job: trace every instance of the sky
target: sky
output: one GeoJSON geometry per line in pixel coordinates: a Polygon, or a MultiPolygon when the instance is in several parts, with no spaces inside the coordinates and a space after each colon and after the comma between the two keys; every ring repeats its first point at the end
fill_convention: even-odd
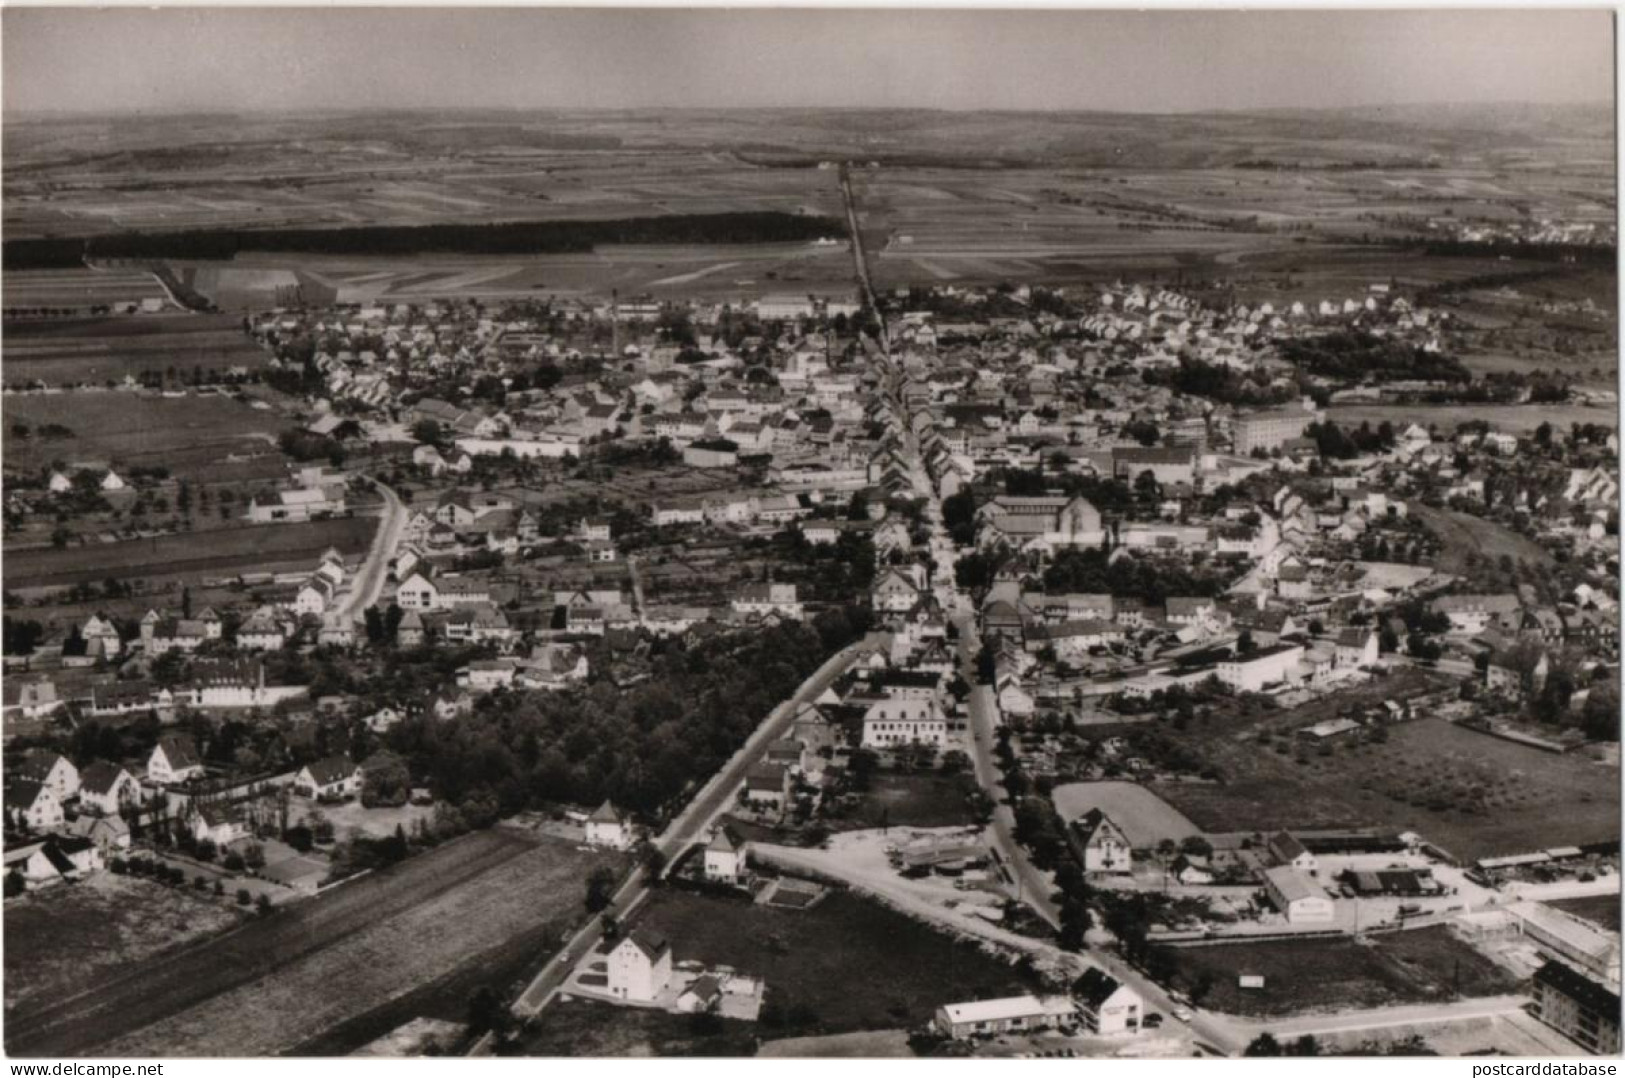
{"type": "Polygon", "coordinates": [[[1252,108],[1321,108],[1408,103],[1609,102],[1613,100],[1613,15],[1605,10],[1128,11],[988,10],[385,8],[54,9],[7,7],[0,15],[5,112],[239,111],[379,108],[898,107],[1176,112],[1252,108]]]}

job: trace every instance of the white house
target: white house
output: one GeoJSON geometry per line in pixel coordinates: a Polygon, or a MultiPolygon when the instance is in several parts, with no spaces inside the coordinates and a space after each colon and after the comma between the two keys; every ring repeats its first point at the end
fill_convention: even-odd
{"type": "Polygon", "coordinates": [[[1144,999],[1136,992],[1099,968],[1088,969],[1074,984],[1073,997],[1084,1027],[1090,1032],[1104,1035],[1138,1032],[1144,1015],[1144,999]]]}
{"type": "Polygon", "coordinates": [[[1272,836],[1267,843],[1268,852],[1275,865],[1291,868],[1310,877],[1318,876],[1318,859],[1296,837],[1286,831],[1281,831],[1272,836]]]}
{"type": "Polygon", "coordinates": [[[1068,829],[1068,839],[1085,872],[1093,873],[1132,874],[1132,848],[1121,828],[1096,807],[1073,822],[1068,829]]]}
{"type": "Polygon", "coordinates": [[[1349,628],[1342,631],[1336,639],[1334,656],[1335,666],[1338,670],[1363,668],[1373,666],[1377,661],[1379,653],[1379,643],[1377,634],[1369,629],[1349,628]]]}
{"type": "Polygon", "coordinates": [[[725,825],[719,828],[705,848],[703,865],[704,875],[707,880],[731,884],[737,883],[745,874],[747,844],[725,825]]]}
{"type": "Polygon", "coordinates": [[[608,953],[608,991],[616,998],[641,1002],[652,1002],[670,987],[672,976],[672,953],[669,943],[662,937],[645,929],[638,929],[625,936],[608,953]]]}
{"type": "Polygon", "coordinates": [[[117,816],[125,805],[140,802],[140,787],[132,775],[123,767],[97,760],[86,767],[80,777],[80,801],[83,808],[92,809],[106,816],[117,816]]]}
{"type": "Polygon", "coordinates": [[[632,823],[607,799],[585,822],[585,841],[590,846],[620,850],[628,849],[634,840],[632,823]]]}
{"type": "Polygon", "coordinates": [[[81,786],[81,776],[74,764],[59,753],[44,749],[30,751],[25,754],[8,777],[21,777],[36,781],[50,788],[59,802],[65,803],[79,794],[81,786]]]}
{"type": "Polygon", "coordinates": [[[362,780],[362,771],[348,756],[340,754],[315,761],[300,769],[294,780],[294,791],[305,797],[321,799],[342,799],[360,794],[362,780]]]}
{"type": "Polygon", "coordinates": [[[48,831],[61,826],[65,818],[62,805],[52,788],[35,780],[18,778],[6,783],[4,791],[5,805],[7,817],[22,822],[31,830],[37,832],[48,831]]]}
{"type": "Polygon", "coordinates": [[[205,770],[194,743],[190,737],[185,735],[170,735],[160,739],[149,758],[147,769],[148,776],[152,781],[163,784],[179,783],[203,776],[205,770]]]}
{"type": "Polygon", "coordinates": [[[240,818],[227,806],[211,803],[200,803],[192,820],[192,830],[194,838],[199,841],[212,841],[216,846],[225,847],[249,834],[240,818]]]}

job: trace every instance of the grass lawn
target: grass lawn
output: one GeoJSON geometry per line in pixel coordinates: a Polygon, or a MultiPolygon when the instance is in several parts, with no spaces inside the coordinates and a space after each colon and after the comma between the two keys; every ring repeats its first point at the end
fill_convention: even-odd
{"type": "Polygon", "coordinates": [[[1417,502],[1414,506],[1415,515],[1440,539],[1441,546],[1434,566],[1443,571],[1460,575],[1470,575],[1466,560],[1467,554],[1475,552],[1483,557],[1496,560],[1505,554],[1517,561],[1528,561],[1537,566],[1550,566],[1554,558],[1546,548],[1496,522],[1455,510],[1431,507],[1417,502]]]}
{"type": "Polygon", "coordinates": [[[1446,926],[1436,927],[1374,936],[1365,944],[1348,939],[1322,939],[1165,948],[1178,965],[1177,986],[1187,990],[1205,973],[1212,977],[1212,987],[1202,1005],[1224,1012],[1252,1016],[1276,1016],[1320,1010],[1355,1009],[1493,995],[1516,991],[1519,982],[1512,974],[1455,937],[1446,926]],[[1257,974],[1266,978],[1263,989],[1240,990],[1238,977],[1257,974]]]}
{"type": "Polygon", "coordinates": [[[1587,920],[1611,931],[1619,932],[1621,928],[1621,896],[1616,894],[1594,896],[1549,901],[1547,905],[1587,920]]]}
{"type": "Polygon", "coordinates": [[[789,911],[672,890],[659,891],[637,921],[670,939],[676,960],[731,965],[742,972],[766,978],[767,1000],[761,1024],[764,1037],[911,1027],[927,1022],[941,1004],[1031,991],[1037,978],[980,949],[848,892],[834,892],[809,911],[789,911]]]}
{"type": "Polygon", "coordinates": [[[1437,719],[1423,719],[1391,728],[1386,744],[1342,743],[1328,753],[1280,754],[1250,738],[1204,737],[1199,748],[1225,774],[1224,784],[1159,783],[1154,790],[1207,831],[1218,832],[1349,826],[1413,830],[1466,860],[1619,837],[1619,769],[1591,762],[1581,754],[1558,755],[1498,739],[1437,719]]]}
{"type": "Polygon", "coordinates": [[[551,1005],[519,1039],[518,1055],[550,1057],[741,1057],[755,1054],[756,1037],[752,1023],[620,1007],[609,1004],[577,1000],[551,1005]]]}
{"type": "Polygon", "coordinates": [[[846,807],[840,816],[829,816],[826,821],[833,831],[874,829],[884,826],[947,827],[971,825],[975,820],[967,805],[966,795],[975,788],[974,779],[968,774],[881,772],[872,776],[869,789],[861,794],[856,804],[846,807]]]}
{"type": "Polygon", "coordinates": [[[94,985],[101,974],[133,965],[162,952],[222,931],[238,923],[242,916],[227,901],[201,896],[189,890],[172,888],[144,879],[105,872],[73,884],[51,888],[6,904],[3,917],[4,946],[4,1006],[8,1015],[17,1004],[72,995],[94,985]]]}

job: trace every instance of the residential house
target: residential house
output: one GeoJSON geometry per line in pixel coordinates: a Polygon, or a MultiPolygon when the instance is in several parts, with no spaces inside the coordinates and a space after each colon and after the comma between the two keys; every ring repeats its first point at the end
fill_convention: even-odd
{"type": "Polygon", "coordinates": [[[1297,838],[1287,831],[1280,831],[1269,838],[1266,844],[1267,851],[1274,865],[1288,867],[1311,877],[1318,876],[1318,859],[1297,838]]]}
{"type": "Polygon", "coordinates": [[[1108,1035],[1139,1032],[1145,1011],[1143,999],[1138,993],[1098,967],[1091,967],[1075,982],[1073,988],[1073,999],[1084,1028],[1093,1034],[1108,1035]]]}
{"type": "Polygon", "coordinates": [[[87,840],[95,846],[104,862],[129,850],[132,840],[129,824],[119,815],[104,816],[83,815],[68,823],[69,835],[87,840]]]}
{"type": "Polygon", "coordinates": [[[50,786],[33,779],[15,778],[6,782],[4,792],[8,827],[12,820],[21,823],[34,832],[49,831],[61,826],[65,818],[62,803],[50,786]]]}
{"type": "Polygon", "coordinates": [[[703,858],[704,877],[709,881],[731,884],[738,884],[746,874],[747,843],[726,825],[718,828],[704,849],[703,858]]]}
{"type": "Polygon", "coordinates": [[[125,767],[104,761],[94,761],[81,772],[79,793],[81,808],[92,810],[108,817],[117,817],[126,805],[140,804],[141,793],[139,784],[125,767]]]}
{"type": "Polygon", "coordinates": [[[293,785],[294,791],[303,797],[321,800],[342,800],[359,795],[362,783],[362,769],[345,755],[341,754],[320,759],[301,768],[295,777],[293,785]]]}
{"type": "Polygon", "coordinates": [[[1085,873],[1132,874],[1132,848],[1123,830],[1098,808],[1093,808],[1083,816],[1073,821],[1067,829],[1067,839],[1085,873]]]}
{"type": "Polygon", "coordinates": [[[634,832],[631,822],[607,799],[598,809],[587,818],[585,825],[585,841],[589,846],[619,850],[629,849],[634,841],[634,832]]]}
{"type": "Polygon", "coordinates": [[[192,834],[197,841],[211,841],[218,847],[226,847],[248,835],[248,831],[237,812],[228,805],[210,802],[196,803],[196,811],[192,818],[192,834]]]}
{"type": "Polygon", "coordinates": [[[1364,668],[1374,666],[1378,660],[1379,642],[1376,632],[1367,628],[1348,628],[1339,633],[1335,643],[1334,657],[1335,667],[1339,670],[1364,668]]]}
{"type": "Polygon", "coordinates": [[[19,777],[39,782],[51,788],[60,803],[65,803],[79,795],[81,787],[81,776],[74,764],[61,754],[46,749],[28,750],[16,764],[10,777],[19,777]]]}
{"type": "Polygon", "coordinates": [[[672,952],[669,944],[662,936],[640,927],[627,934],[607,952],[608,992],[615,998],[636,1002],[653,1002],[670,988],[672,977],[672,952]]]}
{"type": "Polygon", "coordinates": [[[160,738],[149,758],[147,768],[147,777],[158,784],[171,784],[182,783],[204,776],[205,769],[195,744],[188,735],[168,735],[160,738]]]}

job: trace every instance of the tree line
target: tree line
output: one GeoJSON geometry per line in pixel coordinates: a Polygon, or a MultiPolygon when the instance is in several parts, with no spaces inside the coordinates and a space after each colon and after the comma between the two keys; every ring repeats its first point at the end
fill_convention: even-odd
{"type": "Polygon", "coordinates": [[[761,211],[573,221],[529,221],[482,224],[381,225],[325,229],[206,229],[170,232],[107,234],[74,239],[38,238],[7,240],[3,247],[3,263],[10,269],[77,268],[86,258],[227,260],[244,251],[347,255],[406,255],[426,253],[499,254],[587,253],[600,244],[734,244],[800,241],[847,234],[844,223],[832,217],[761,211]]]}

